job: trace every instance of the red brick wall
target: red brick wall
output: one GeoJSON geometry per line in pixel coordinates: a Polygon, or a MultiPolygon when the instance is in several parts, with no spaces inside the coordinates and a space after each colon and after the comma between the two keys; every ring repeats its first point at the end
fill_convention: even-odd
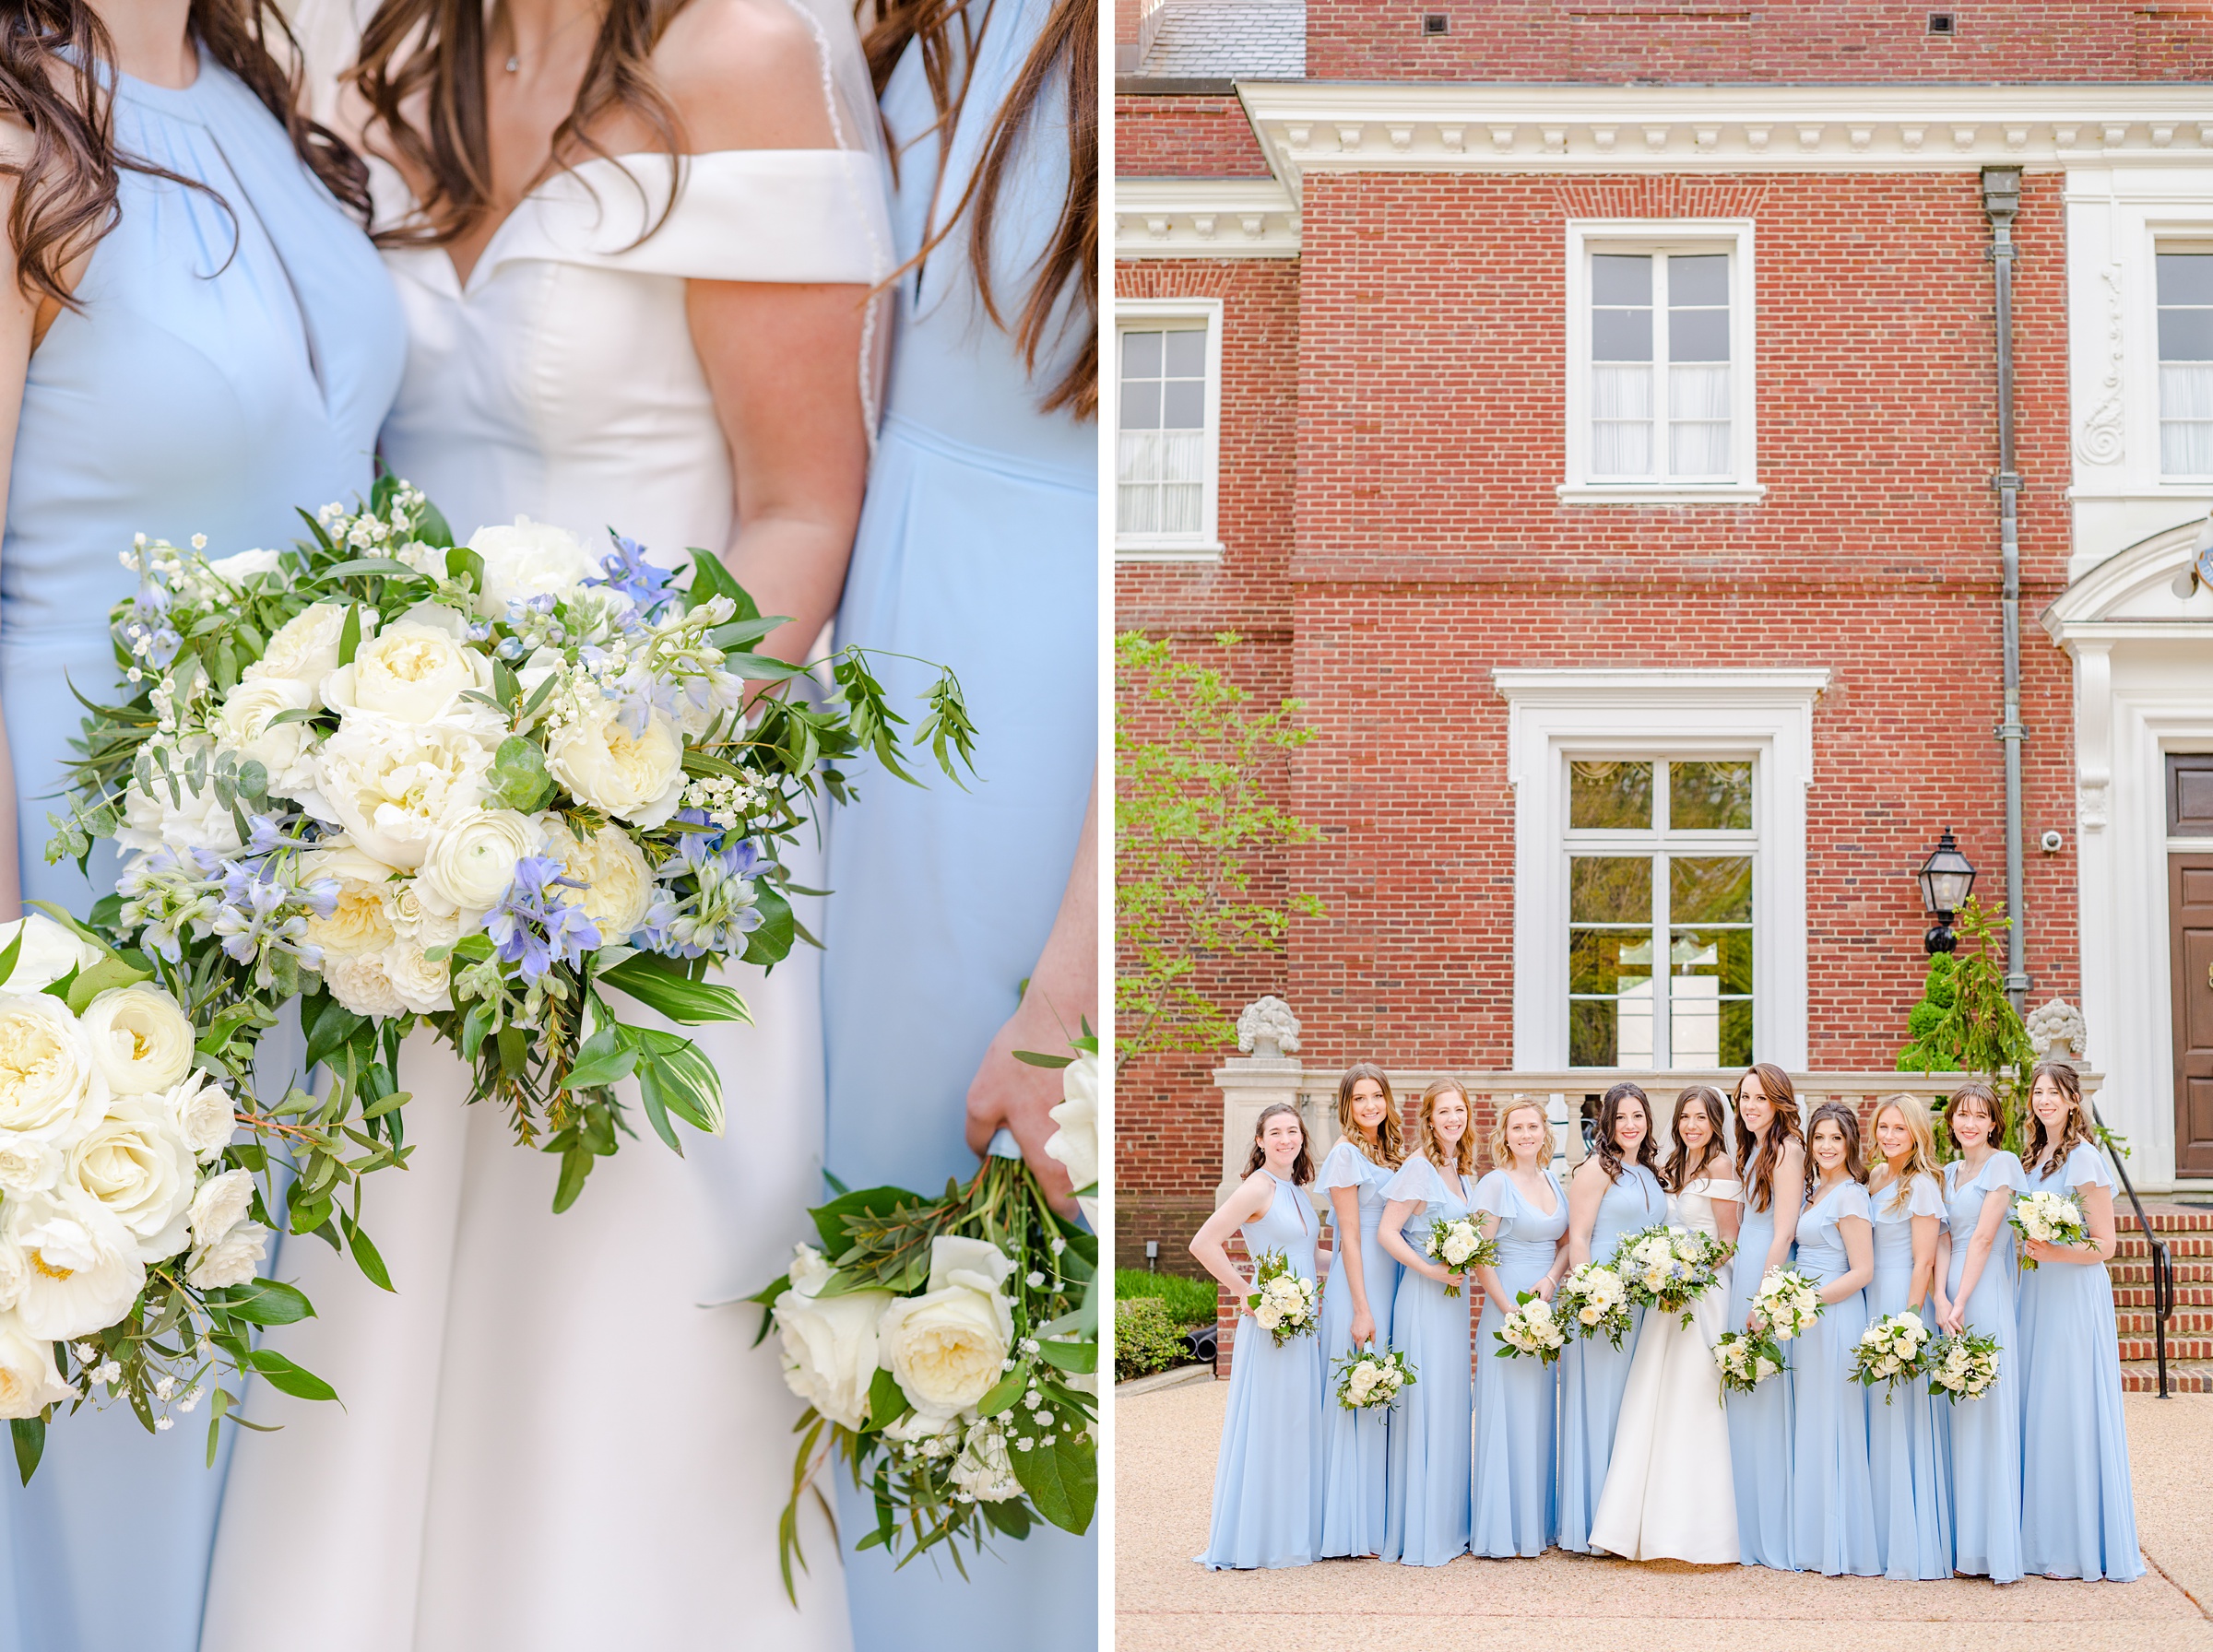
{"type": "Polygon", "coordinates": [[[1120,95],[1115,100],[1115,165],[1119,177],[1191,176],[1236,179],[1265,179],[1272,173],[1240,102],[1232,95],[1120,95]]]}

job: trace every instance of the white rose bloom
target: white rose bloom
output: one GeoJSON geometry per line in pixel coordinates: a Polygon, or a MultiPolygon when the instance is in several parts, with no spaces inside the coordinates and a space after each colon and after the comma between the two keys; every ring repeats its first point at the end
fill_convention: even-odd
{"type": "Polygon", "coordinates": [[[166,845],[181,853],[196,847],[225,855],[235,853],[243,844],[232,810],[221,803],[212,786],[197,792],[183,781],[180,768],[174,797],[167,781],[159,780],[150,793],[133,784],[126,791],[124,822],[114,836],[122,848],[144,852],[166,845]]]}
{"type": "Polygon", "coordinates": [[[184,1248],[187,1213],[194,1198],[195,1161],[172,1115],[158,1096],[130,1096],[112,1100],[105,1115],[67,1152],[64,1180],[97,1200],[112,1213],[132,1237],[138,1261],[155,1263],[184,1248]]]}
{"type": "Polygon", "coordinates": [[[380,957],[385,979],[396,997],[408,1009],[420,1014],[434,1014],[452,1009],[450,959],[430,960],[420,941],[404,938],[396,940],[380,957]]]}
{"type": "Polygon", "coordinates": [[[194,1245],[204,1247],[219,1240],[239,1222],[247,1219],[254,1192],[253,1176],[244,1169],[233,1169],[208,1178],[192,1197],[189,1213],[189,1226],[194,1245]]]}
{"type": "Polygon", "coordinates": [[[365,714],[349,714],[315,755],[320,797],[361,853],[394,868],[411,870],[421,865],[442,831],[482,803],[498,732],[496,718],[487,710],[481,717],[459,715],[423,725],[400,724],[365,714]]]}
{"type": "Polygon", "coordinates": [[[268,776],[268,791],[281,796],[312,786],[314,775],[307,761],[314,732],[303,719],[272,726],[272,720],[288,712],[311,709],[315,696],[312,686],[292,678],[265,678],[242,679],[226,693],[214,725],[217,749],[260,762],[268,776]]]}
{"type": "MultiPolygon", "coordinates": [[[[273,634],[260,659],[247,666],[242,673],[243,680],[286,679],[305,683],[312,691],[338,666],[338,653],[348,610],[344,604],[316,603],[302,611],[273,634]]],[[[361,636],[373,637],[378,619],[374,610],[361,610],[361,636]]]]}
{"type": "Polygon", "coordinates": [[[254,549],[217,559],[207,560],[206,565],[208,571],[234,585],[250,576],[278,572],[281,564],[280,553],[272,549],[254,549]]]}
{"type": "Polygon", "coordinates": [[[355,848],[315,851],[302,857],[300,876],[303,881],[330,878],[339,884],[339,892],[329,918],[308,917],[306,938],[324,950],[325,974],[331,960],[383,952],[396,938],[395,908],[400,887],[393,881],[392,868],[355,848]]]}
{"type": "Polygon", "coordinates": [[[320,970],[325,987],[342,1006],[356,1014],[391,1020],[408,1012],[408,1008],[388,971],[390,946],[382,951],[347,956],[325,956],[320,970]]]}
{"type": "Polygon", "coordinates": [[[581,891],[562,890],[561,895],[574,898],[598,928],[604,943],[619,943],[636,930],[645,916],[655,888],[651,868],[629,833],[610,824],[602,826],[588,839],[580,841],[556,817],[548,817],[546,853],[561,862],[566,874],[585,885],[581,891]]]}
{"type": "Polygon", "coordinates": [[[1780,1368],[1775,1362],[1763,1357],[1757,1361],[1757,1374],[1762,1379],[1776,1375],[1780,1368]]]}
{"type": "Polygon", "coordinates": [[[103,1115],[110,1092],[84,1031],[61,999],[43,992],[33,994],[0,993],[0,1131],[17,1132],[65,1150],[103,1115]]]}
{"type": "Polygon", "coordinates": [[[0,950],[20,939],[17,961],[0,990],[19,994],[38,993],[70,974],[91,967],[104,957],[101,950],[68,928],[43,914],[36,913],[0,926],[0,950]]]}
{"type": "Polygon", "coordinates": [[[887,1291],[860,1291],[826,1298],[795,1288],[780,1296],[771,1311],[783,1345],[786,1383],[793,1392],[834,1423],[858,1431],[867,1421],[869,1396],[879,1357],[876,1321],[893,1296],[887,1291]]]}
{"type": "Polygon", "coordinates": [[[491,657],[464,643],[467,622],[450,608],[423,604],[385,626],[373,640],[360,644],[353,662],[335,669],[322,682],[320,691],[325,702],[342,711],[373,714],[404,724],[421,724],[445,715],[466,691],[489,689],[492,676],[491,657]]]}
{"type": "Polygon", "coordinates": [[[45,1406],[72,1398],[74,1391],[63,1382],[53,1359],[51,1342],[28,1335],[13,1316],[0,1316],[0,1418],[14,1420],[34,1418],[45,1406]]]}
{"type": "Polygon", "coordinates": [[[454,818],[433,839],[415,883],[415,892],[424,909],[467,914],[470,923],[500,902],[513,883],[516,864],[522,857],[538,855],[546,847],[547,832],[539,820],[513,810],[476,808],[454,818]]]}
{"type": "Polygon", "coordinates": [[[199,1163],[206,1164],[219,1158],[231,1140],[236,1127],[233,1098],[222,1085],[202,1073],[189,1073],[161,1099],[186,1144],[199,1163]]]}
{"type": "Polygon", "coordinates": [[[563,528],[518,516],[512,525],[488,525],[479,528],[468,543],[483,560],[484,570],[478,611],[480,618],[505,619],[509,601],[548,593],[562,598],[573,595],[597,570],[584,545],[563,528]]]}
{"type": "Polygon", "coordinates": [[[194,1248],[186,1273],[187,1281],[196,1289],[208,1290],[243,1283],[254,1277],[266,1257],[269,1229],[253,1221],[241,1221],[213,1244],[194,1248]]]}
{"type": "Polygon", "coordinates": [[[53,1186],[59,1179],[63,1162],[61,1154],[48,1144],[30,1137],[0,1133],[0,1194],[18,1195],[43,1191],[53,1186]]]}
{"type": "Polygon", "coordinates": [[[794,1290],[807,1296],[815,1295],[828,1280],[833,1270],[831,1266],[821,1251],[801,1242],[794,1246],[794,1260],[787,1269],[787,1277],[794,1290]]]}
{"type": "Polygon", "coordinates": [[[191,1068],[195,1041],[195,1028],[172,996],[160,986],[144,982],[98,994],[78,1018],[99,1068],[116,1095],[140,1095],[165,1092],[181,1081],[191,1068]]]}
{"type": "Polygon", "coordinates": [[[15,1309],[23,1329],[37,1339],[64,1340],[101,1330],[119,1320],[143,1288],[146,1275],[130,1234],[103,1205],[66,1182],[52,1192],[8,1199],[0,1213],[0,1243],[14,1250],[23,1265],[22,1290],[15,1309]]]}
{"type": "Polygon", "coordinates": [[[984,1502],[1004,1501],[1021,1495],[1022,1487],[1014,1475],[1002,1428],[997,1419],[980,1419],[968,1428],[963,1453],[952,1464],[948,1473],[955,1487],[984,1502]]]}
{"type": "Polygon", "coordinates": [[[1063,1099],[1049,1114],[1059,1128],[1045,1143],[1044,1151],[1066,1165],[1073,1186],[1079,1189],[1096,1184],[1100,1174],[1097,1122],[1098,1058],[1095,1053],[1084,1052],[1062,1071],[1063,1099]]]}
{"type": "Polygon", "coordinates": [[[546,754],[547,771],[580,800],[642,829],[662,825],[674,814],[684,790],[681,739],[671,718],[658,708],[650,712],[643,734],[633,738],[621,721],[611,702],[587,702],[575,717],[550,737],[546,754]]]}
{"type": "Polygon", "coordinates": [[[1000,1287],[1014,1265],[1005,1254],[985,1241],[941,1235],[933,1239],[928,1289],[919,1296],[894,1299],[885,1308],[877,1327],[880,1363],[893,1371],[908,1402],[924,1414],[945,1417],[975,1406],[998,1382],[1014,1334],[1011,1305],[1000,1287]]]}
{"type": "Polygon", "coordinates": [[[1264,1329],[1274,1331],[1282,1322],[1282,1316],[1279,1310],[1272,1304],[1264,1302],[1260,1306],[1253,1310],[1253,1316],[1257,1323],[1264,1329]]]}

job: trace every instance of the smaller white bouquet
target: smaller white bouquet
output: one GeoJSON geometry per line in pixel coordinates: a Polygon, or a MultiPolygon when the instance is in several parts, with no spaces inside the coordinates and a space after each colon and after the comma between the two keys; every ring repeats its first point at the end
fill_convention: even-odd
{"type": "Polygon", "coordinates": [[[1853,1352],[1851,1375],[1864,1386],[1886,1385],[1885,1404],[1892,1404],[1896,1385],[1921,1375],[1933,1332],[1917,1314],[1902,1312],[1877,1318],[1861,1335],[1853,1352]]]}
{"type": "MultiPolygon", "coordinates": [[[[2008,1221],[2022,1239],[2065,1246],[2086,1244],[2087,1233],[2078,1203],[2072,1196],[2050,1191],[2038,1191],[2018,1195],[2013,1202],[2008,1221]]],[[[2024,1251],[2018,1257],[2018,1266],[2024,1270],[2036,1268],[2040,1264],[2024,1251]]]]}
{"type": "Polygon", "coordinates": [[[1415,1383],[1415,1370],[1402,1352],[1388,1349],[1378,1351],[1371,1347],[1353,1350],[1335,1363],[1336,1380],[1335,1391],[1339,1405],[1347,1410],[1391,1406],[1402,1387],[1415,1383]]]}
{"type": "MultiPolygon", "coordinates": [[[[1473,1218],[1450,1219],[1440,1216],[1434,1219],[1426,1249],[1426,1256],[1441,1260],[1449,1268],[1464,1272],[1472,1268],[1495,1265],[1499,1255],[1497,1241],[1484,1238],[1477,1222],[1473,1218]]],[[[1456,1298],[1462,1293],[1457,1284],[1447,1283],[1446,1295],[1456,1298]]]]}
{"type": "Polygon", "coordinates": [[[1730,1330],[1722,1336],[1711,1350],[1723,1392],[1752,1393],[1758,1383],[1777,1375],[1788,1367],[1779,1344],[1772,1336],[1730,1330]]]}
{"type": "Polygon", "coordinates": [[[1680,1315],[1685,1327],[1690,1325],[1690,1307],[1717,1283],[1720,1269],[1734,1256],[1734,1244],[1699,1231],[1663,1223],[1625,1235],[1615,1251],[1611,1265],[1621,1277],[1632,1303],[1680,1315]]]}
{"type": "Polygon", "coordinates": [[[1994,1337],[1967,1330],[1933,1339],[1924,1353],[1931,1390],[1943,1394],[1950,1403],[1981,1398],[1996,1381],[1999,1372],[1999,1344],[1994,1337]]]}
{"type": "Polygon", "coordinates": [[[1557,1359],[1568,1339],[1551,1304],[1533,1290],[1518,1294],[1516,1309],[1506,1315],[1496,1335],[1500,1358],[1535,1357],[1547,1365],[1557,1359]]]}
{"type": "Polygon", "coordinates": [[[1247,1300],[1248,1307],[1261,1328],[1269,1331],[1277,1346],[1296,1336],[1314,1331],[1319,1288],[1315,1280],[1292,1271],[1284,1252],[1279,1249],[1263,1254],[1257,1261],[1254,1281],[1256,1288],[1247,1300]]]}
{"type": "Polygon", "coordinates": [[[1825,1310],[1817,1281],[1793,1268],[1769,1268],[1750,1304],[1777,1341],[1788,1341],[1809,1330],[1825,1310]]]}
{"type": "Polygon", "coordinates": [[[1555,1314],[1571,1335],[1581,1339],[1603,1334],[1617,1351],[1632,1322],[1628,1296],[1621,1277],[1604,1263],[1589,1262],[1572,1271],[1555,1292],[1555,1314]]]}

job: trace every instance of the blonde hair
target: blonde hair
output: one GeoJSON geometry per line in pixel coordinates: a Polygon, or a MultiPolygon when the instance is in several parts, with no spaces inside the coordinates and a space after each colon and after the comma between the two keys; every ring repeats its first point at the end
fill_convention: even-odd
{"type": "Polygon", "coordinates": [[[1337,1112],[1341,1138],[1352,1142],[1356,1149],[1383,1168],[1397,1169],[1403,1162],[1408,1152],[1397,1103],[1387,1074],[1381,1067],[1372,1062],[1358,1062],[1345,1069],[1338,1089],[1337,1112]],[[1355,1087],[1363,1080],[1372,1080],[1380,1086],[1386,1112],[1379,1126],[1372,1145],[1352,1114],[1355,1087]]]}
{"type": "Polygon", "coordinates": [[[1938,1176],[1935,1133],[1931,1115],[1926,1106],[1914,1095],[1900,1092],[1885,1099],[1877,1106],[1871,1120],[1878,1158],[1888,1165],[1889,1156],[1882,1151],[1879,1138],[1880,1119],[1886,1111],[1897,1110],[1910,1131],[1911,1146],[1903,1173],[1897,1174],[1890,1207],[1894,1212],[1908,1208],[1912,1180],[1919,1175],[1938,1176]]]}
{"type": "Polygon", "coordinates": [[[1433,1080],[1426,1089],[1421,1099],[1418,1115],[1421,1152],[1440,1170],[1448,1168],[1433,1124],[1435,1103],[1444,1094],[1459,1095],[1470,1116],[1455,1150],[1455,1164],[1450,1167],[1462,1176],[1473,1174],[1476,1166],[1473,1110],[1466,1090],[1459,1081],[1450,1079],[1433,1080]]]}
{"type": "Polygon", "coordinates": [[[1537,1112],[1544,1137],[1538,1161],[1540,1170],[1549,1162],[1556,1150],[1557,1145],[1543,1101],[1525,1093],[1517,1093],[1499,1106],[1488,1136],[1487,1148],[1494,1167],[1511,1171],[1515,1162],[1507,1137],[1508,1123],[1515,1113],[1528,1108],[1537,1112]]]}

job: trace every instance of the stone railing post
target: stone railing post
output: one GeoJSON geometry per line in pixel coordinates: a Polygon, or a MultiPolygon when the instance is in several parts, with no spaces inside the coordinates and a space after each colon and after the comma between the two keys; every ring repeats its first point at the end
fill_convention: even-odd
{"type": "Polygon", "coordinates": [[[1237,1021],[1239,1056],[1228,1058],[1213,1076],[1222,1092],[1223,1172],[1214,1195],[1218,1206],[1244,1178],[1258,1115],[1267,1106],[1279,1103],[1298,1106],[1304,1064],[1297,1058],[1299,1022],[1281,998],[1264,997],[1247,1008],[1237,1021]]]}

